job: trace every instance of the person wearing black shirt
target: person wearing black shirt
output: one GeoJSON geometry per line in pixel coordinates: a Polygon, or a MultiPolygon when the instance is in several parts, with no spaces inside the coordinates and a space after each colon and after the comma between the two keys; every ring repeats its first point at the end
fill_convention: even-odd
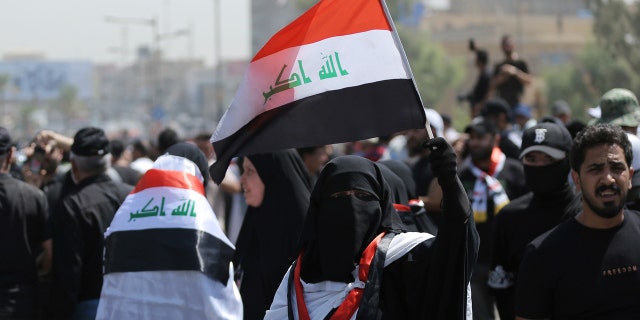
{"type": "Polygon", "coordinates": [[[640,319],[640,273],[638,269],[640,262],[640,212],[625,209],[625,199],[630,188],[633,169],[628,165],[633,161],[632,148],[626,135],[618,125],[600,124],[588,127],[577,136],[571,150],[571,175],[578,191],[582,192],[582,210],[575,218],[569,219],[533,241],[528,247],[519,270],[516,289],[516,315],[521,319],[640,319]]]}
{"type": "Polygon", "coordinates": [[[492,91],[496,96],[506,100],[513,110],[519,104],[524,91],[525,86],[531,82],[531,76],[526,61],[520,58],[518,54],[515,50],[515,45],[513,39],[508,35],[502,36],[501,46],[505,59],[496,65],[493,74],[491,85],[490,96],[492,91]]]}
{"type": "Polygon", "coordinates": [[[71,149],[71,176],[76,183],[59,203],[56,209],[56,214],[52,217],[53,233],[53,282],[51,307],[54,319],[95,318],[103,280],[103,270],[104,234],[119,207],[133,187],[119,182],[113,181],[105,174],[110,165],[109,142],[104,132],[99,128],[88,127],[79,130],[76,134],[71,149]]]}
{"type": "Polygon", "coordinates": [[[48,217],[48,204],[44,193],[35,187],[12,177],[9,172],[15,148],[11,144],[11,136],[6,128],[0,126],[0,319],[34,319],[38,308],[37,300],[38,280],[38,270],[49,272],[51,260],[51,238],[47,237],[46,224],[48,217]],[[37,254],[41,253],[41,263],[37,263],[37,254]]]}
{"type": "Polygon", "coordinates": [[[459,97],[458,100],[465,100],[469,101],[471,118],[473,118],[480,115],[480,111],[490,89],[491,77],[491,73],[487,67],[488,63],[488,54],[486,50],[478,50],[480,49],[474,51],[476,56],[475,62],[475,66],[478,70],[478,75],[472,91],[459,97]]]}
{"type": "Polygon", "coordinates": [[[526,184],[532,191],[512,201],[502,209],[495,219],[495,234],[493,255],[488,285],[494,289],[496,304],[501,320],[515,319],[515,284],[518,269],[527,244],[562,221],[576,215],[581,208],[580,196],[568,182],[570,168],[569,157],[572,141],[570,134],[565,128],[554,123],[541,123],[524,131],[521,158],[524,170],[526,184]]]}

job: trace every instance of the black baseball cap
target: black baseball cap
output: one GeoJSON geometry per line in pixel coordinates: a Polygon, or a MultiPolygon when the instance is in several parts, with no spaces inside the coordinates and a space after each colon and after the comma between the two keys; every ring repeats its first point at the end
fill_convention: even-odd
{"type": "Polygon", "coordinates": [[[12,144],[11,137],[8,130],[4,127],[0,127],[0,155],[3,155],[9,151],[13,145],[12,144]]]}
{"type": "Polygon", "coordinates": [[[550,122],[544,122],[527,129],[523,132],[520,159],[528,153],[532,151],[538,151],[543,152],[555,159],[563,159],[567,157],[572,145],[572,137],[568,130],[563,126],[550,122]]]}
{"type": "Polygon", "coordinates": [[[102,129],[93,127],[87,127],[81,129],[75,134],[73,143],[71,147],[71,150],[74,154],[82,156],[103,156],[109,153],[109,141],[105,133],[102,129]]]}

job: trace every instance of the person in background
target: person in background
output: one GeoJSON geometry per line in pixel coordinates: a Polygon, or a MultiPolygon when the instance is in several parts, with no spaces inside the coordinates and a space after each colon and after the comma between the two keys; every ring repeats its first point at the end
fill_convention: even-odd
{"type": "MultiPolygon", "coordinates": [[[[474,319],[494,319],[494,298],[491,290],[487,283],[490,270],[495,226],[495,218],[503,207],[507,205],[510,200],[525,194],[528,190],[525,184],[524,173],[522,165],[518,160],[506,157],[498,147],[500,136],[496,127],[493,123],[482,118],[475,118],[465,130],[469,135],[468,145],[469,155],[460,167],[459,176],[471,203],[478,233],[481,240],[477,263],[473,271],[471,283],[474,319]]],[[[430,199],[436,203],[439,202],[435,199],[430,199]]]]}
{"type": "Polygon", "coordinates": [[[51,242],[50,234],[47,229],[48,217],[48,205],[47,200],[43,192],[34,186],[14,178],[9,174],[12,158],[15,152],[9,131],[5,127],[0,127],[0,319],[36,319],[42,307],[38,297],[39,289],[39,274],[47,274],[51,267],[51,242]]]}
{"type": "Polygon", "coordinates": [[[628,191],[631,187],[631,178],[634,170],[628,166],[632,161],[632,148],[626,134],[619,126],[610,124],[597,124],[586,128],[575,138],[571,151],[571,175],[577,189],[582,195],[581,210],[576,216],[563,222],[552,230],[537,238],[528,246],[519,270],[516,286],[516,315],[521,319],[637,319],[640,314],[640,278],[637,267],[640,263],[640,212],[626,209],[625,204],[628,191]]]}
{"type": "Polygon", "coordinates": [[[443,137],[448,141],[446,142],[452,143],[457,140],[460,136],[460,134],[453,126],[451,117],[447,114],[441,114],[441,115],[443,122],[443,137]]]}
{"type": "Polygon", "coordinates": [[[640,106],[637,98],[634,93],[627,89],[619,88],[615,88],[606,92],[601,98],[599,106],[601,111],[601,116],[598,118],[592,119],[589,124],[598,124],[607,123],[617,125],[621,127],[626,132],[637,135],[640,122],[640,106]]]}
{"type": "Polygon", "coordinates": [[[500,134],[499,144],[498,146],[503,153],[508,157],[514,159],[518,159],[521,141],[521,133],[511,124],[513,113],[508,104],[503,100],[498,98],[496,99],[491,99],[487,101],[482,111],[483,118],[492,122],[497,128],[500,134]]]}
{"type": "Polygon", "coordinates": [[[297,151],[302,159],[312,180],[312,185],[314,185],[321,170],[324,165],[328,162],[329,158],[328,147],[326,146],[316,146],[312,147],[298,148],[297,151]]]}
{"type": "Polygon", "coordinates": [[[133,141],[131,154],[132,156],[132,161],[130,165],[132,168],[143,174],[153,166],[153,161],[150,157],[151,153],[151,146],[148,141],[141,139],[133,141]]]}
{"type": "Polygon", "coordinates": [[[470,117],[474,118],[480,115],[480,112],[489,92],[491,83],[491,74],[488,68],[489,56],[487,51],[475,48],[475,43],[472,38],[470,41],[470,48],[475,54],[475,67],[478,71],[477,79],[471,92],[458,96],[458,101],[463,101],[465,100],[469,102],[470,110],[470,117]]]}
{"type": "Polygon", "coordinates": [[[569,158],[572,142],[569,132],[562,126],[552,123],[540,123],[526,130],[523,135],[523,143],[520,158],[523,165],[526,185],[532,191],[513,200],[503,208],[495,218],[495,237],[493,241],[494,247],[488,283],[495,293],[497,307],[501,320],[515,319],[515,285],[518,269],[527,244],[545,232],[551,229],[563,221],[576,215],[581,208],[580,196],[569,182],[570,163],[569,158]]]}
{"type": "Polygon", "coordinates": [[[551,107],[551,115],[556,118],[560,120],[565,126],[571,121],[572,117],[571,109],[568,103],[564,100],[558,100],[554,101],[551,107]]]}
{"type": "Polygon", "coordinates": [[[578,133],[586,127],[585,123],[577,119],[572,119],[572,113],[570,105],[564,100],[557,100],[552,104],[551,111],[551,116],[561,121],[570,133],[574,139],[578,133]]]}
{"type": "Polygon", "coordinates": [[[136,185],[139,180],[142,176],[140,172],[130,167],[130,154],[128,160],[127,158],[126,149],[123,142],[117,139],[112,139],[114,140],[110,140],[110,148],[112,156],[112,167],[118,174],[121,178],[122,182],[131,185],[136,185]]]}
{"type": "Polygon", "coordinates": [[[532,82],[532,77],[529,73],[528,65],[525,60],[521,58],[515,50],[515,43],[510,35],[504,35],[501,40],[501,48],[504,54],[504,60],[495,65],[491,83],[489,97],[495,96],[504,99],[513,110],[520,103],[525,90],[525,86],[532,82]]]}
{"type": "Polygon", "coordinates": [[[640,209],[640,170],[636,170],[636,168],[640,168],[640,139],[635,135],[631,134],[627,132],[627,136],[632,146],[633,158],[631,166],[634,170],[634,174],[632,176],[632,187],[629,191],[627,198],[627,206],[629,209],[639,211],[640,209]]]}
{"type": "Polygon", "coordinates": [[[237,268],[236,276],[244,306],[244,319],[263,319],[272,301],[281,279],[291,262],[295,259],[297,242],[302,232],[303,225],[309,203],[309,197],[311,186],[310,178],[302,160],[294,149],[269,153],[250,155],[243,158],[242,163],[243,172],[241,178],[241,183],[248,208],[237,240],[234,264],[237,268]]]}
{"type": "Polygon", "coordinates": [[[537,121],[532,118],[531,109],[528,105],[520,104],[514,110],[514,131],[518,132],[521,135],[526,130],[536,125],[537,121]]]}
{"type": "Polygon", "coordinates": [[[176,131],[169,127],[164,129],[158,134],[158,138],[157,147],[158,155],[163,155],[168,148],[173,145],[182,141],[179,137],[176,131]]]}
{"type": "Polygon", "coordinates": [[[95,127],[87,127],[79,130],[74,137],[71,147],[71,175],[75,184],[58,204],[52,217],[53,235],[53,277],[51,306],[53,313],[53,319],[82,319],[95,318],[102,284],[102,260],[104,248],[104,234],[116,211],[133,187],[124,183],[112,181],[106,173],[111,164],[111,156],[109,152],[109,142],[103,130],[95,127]]]}

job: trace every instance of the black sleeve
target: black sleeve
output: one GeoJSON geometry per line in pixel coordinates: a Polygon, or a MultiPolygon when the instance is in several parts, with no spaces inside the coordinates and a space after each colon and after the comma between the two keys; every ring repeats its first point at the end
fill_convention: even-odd
{"type": "Polygon", "coordinates": [[[471,94],[471,102],[478,102],[485,98],[486,95],[489,90],[490,80],[491,82],[491,76],[482,71],[482,74],[479,76],[471,94]]]}
{"type": "MultiPolygon", "coordinates": [[[[48,228],[48,215],[49,217],[48,208],[48,202],[43,192],[39,190],[33,194],[35,195],[31,201],[34,201],[28,205],[33,209],[27,217],[27,226],[30,244],[33,246],[40,246],[45,240],[50,239],[50,234],[48,228]]],[[[34,252],[40,252],[39,248],[34,248],[34,252]]]]}
{"type": "Polygon", "coordinates": [[[542,261],[538,251],[530,244],[526,251],[518,272],[518,276],[516,288],[516,315],[526,318],[535,319],[550,318],[552,314],[552,294],[549,289],[545,287],[545,276],[549,276],[545,271],[545,263],[542,261]]]}
{"type": "Polygon", "coordinates": [[[494,66],[494,70],[492,75],[492,79],[493,78],[499,75],[500,73],[500,68],[502,67],[503,63],[499,63],[494,66]]]}
{"type": "Polygon", "coordinates": [[[57,208],[59,209],[53,220],[54,235],[53,242],[53,259],[52,264],[53,274],[52,305],[55,306],[54,315],[54,319],[68,319],[73,311],[76,303],[80,286],[83,263],[82,257],[84,249],[84,243],[79,220],[75,216],[80,212],[74,209],[74,204],[66,200],[57,208]]]}
{"type": "Polygon", "coordinates": [[[427,314],[429,319],[466,319],[467,289],[477,256],[479,247],[479,239],[468,197],[457,175],[453,183],[441,185],[443,191],[442,208],[443,208],[441,225],[433,244],[429,266],[426,277],[427,282],[425,285],[428,289],[421,302],[422,306],[428,306],[432,302],[436,302],[423,312],[423,316],[427,314]]]}
{"type": "Polygon", "coordinates": [[[495,217],[495,227],[493,245],[493,254],[491,260],[491,269],[494,270],[496,266],[500,266],[504,267],[506,260],[505,256],[507,249],[505,248],[506,244],[504,240],[506,236],[504,235],[505,231],[504,229],[505,227],[504,218],[505,212],[508,207],[504,207],[499,215],[495,217]]]}
{"type": "Polygon", "coordinates": [[[508,256],[508,247],[509,241],[506,233],[508,224],[506,221],[508,212],[504,212],[507,207],[495,218],[495,230],[493,244],[493,254],[491,260],[491,269],[489,275],[488,285],[491,287],[496,299],[496,305],[501,319],[515,319],[514,308],[514,282],[513,271],[509,269],[508,256]]]}
{"type": "Polygon", "coordinates": [[[477,256],[479,242],[468,199],[457,176],[454,182],[443,187],[443,209],[441,225],[436,237],[422,242],[405,255],[385,268],[381,297],[382,308],[385,314],[398,319],[432,319],[461,320],[466,318],[467,289],[472,268],[477,256]]]}
{"type": "MultiPolygon", "coordinates": [[[[459,178],[456,175],[455,184],[442,186],[443,197],[442,202],[443,214],[441,223],[446,226],[443,230],[445,231],[444,237],[439,235],[443,232],[439,232],[436,241],[445,241],[464,253],[460,258],[464,259],[464,273],[465,281],[467,284],[476,261],[479,248],[479,236],[475,224],[474,218],[468,196],[459,178]],[[451,232],[447,232],[450,228],[451,232]]],[[[451,252],[441,252],[445,255],[454,256],[451,252]]],[[[443,247],[448,247],[448,244],[443,247]]]]}
{"type": "Polygon", "coordinates": [[[518,67],[520,68],[520,70],[526,73],[529,73],[528,63],[527,65],[526,61],[522,60],[519,62],[521,62],[518,67]]]}

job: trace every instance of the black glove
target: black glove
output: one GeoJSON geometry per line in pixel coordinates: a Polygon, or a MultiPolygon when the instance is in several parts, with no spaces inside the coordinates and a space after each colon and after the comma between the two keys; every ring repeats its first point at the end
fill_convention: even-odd
{"type": "Polygon", "coordinates": [[[436,137],[425,142],[423,146],[431,151],[430,156],[431,169],[435,177],[437,177],[438,181],[441,186],[448,185],[455,182],[457,171],[457,157],[455,152],[451,145],[449,145],[443,137],[436,137]]]}

